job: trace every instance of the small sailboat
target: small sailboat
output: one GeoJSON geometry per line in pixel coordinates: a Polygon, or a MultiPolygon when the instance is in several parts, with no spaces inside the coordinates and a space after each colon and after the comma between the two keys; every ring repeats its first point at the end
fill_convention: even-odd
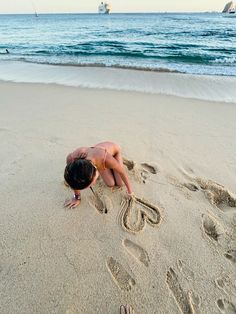
{"type": "Polygon", "coordinates": [[[109,14],[111,10],[111,6],[106,2],[101,2],[98,8],[98,13],[101,14],[109,14]]]}
{"type": "Polygon", "coordinates": [[[34,12],[34,15],[37,19],[39,16],[37,12],[35,4],[33,0],[31,0],[31,4],[34,12]]]}
{"type": "Polygon", "coordinates": [[[236,17],[236,6],[233,1],[229,2],[225,5],[225,6],[222,12],[223,14],[224,12],[224,17],[236,17]]]}

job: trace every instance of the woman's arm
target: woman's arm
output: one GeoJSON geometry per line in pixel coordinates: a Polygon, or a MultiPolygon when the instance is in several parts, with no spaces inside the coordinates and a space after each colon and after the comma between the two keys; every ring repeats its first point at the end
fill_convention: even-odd
{"type": "Polygon", "coordinates": [[[114,157],[108,154],[106,158],[105,165],[108,168],[116,171],[120,174],[121,178],[123,181],[127,189],[128,193],[128,194],[132,194],[133,192],[131,185],[129,181],[129,179],[125,172],[124,168],[120,164],[114,157]]]}
{"type": "Polygon", "coordinates": [[[68,155],[66,159],[66,163],[67,165],[72,162],[73,162],[73,160],[72,153],[68,155]]]}

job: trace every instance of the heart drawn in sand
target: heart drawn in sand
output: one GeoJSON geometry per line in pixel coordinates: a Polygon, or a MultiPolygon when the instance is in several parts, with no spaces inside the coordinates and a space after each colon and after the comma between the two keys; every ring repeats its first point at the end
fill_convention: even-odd
{"type": "Polygon", "coordinates": [[[140,232],[145,226],[146,222],[152,226],[158,226],[161,220],[161,216],[160,211],[158,207],[143,199],[141,199],[137,197],[133,197],[132,199],[126,200],[122,202],[121,221],[122,226],[128,231],[134,233],[140,232]]]}

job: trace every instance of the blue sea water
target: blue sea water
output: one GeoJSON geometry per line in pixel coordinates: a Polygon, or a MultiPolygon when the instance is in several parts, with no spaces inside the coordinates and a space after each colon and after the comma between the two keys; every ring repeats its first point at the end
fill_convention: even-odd
{"type": "Polygon", "coordinates": [[[174,71],[195,74],[221,75],[236,76],[236,18],[227,18],[219,13],[158,13],[156,14],[112,14],[108,15],[88,14],[43,14],[38,17],[31,15],[0,15],[0,61],[20,61],[37,63],[71,65],[90,65],[132,68],[141,68],[159,71],[174,71]],[[10,51],[10,55],[5,53],[6,47],[10,51]]]}

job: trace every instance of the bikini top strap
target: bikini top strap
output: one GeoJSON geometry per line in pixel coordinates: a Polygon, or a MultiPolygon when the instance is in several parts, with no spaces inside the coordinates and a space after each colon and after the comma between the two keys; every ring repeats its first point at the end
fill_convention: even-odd
{"type": "Polygon", "coordinates": [[[92,148],[99,148],[104,150],[104,155],[102,163],[103,167],[103,171],[104,170],[106,169],[105,162],[107,154],[108,153],[106,148],[100,146],[97,146],[93,147],[89,147],[92,148]]]}
{"type": "Polygon", "coordinates": [[[105,151],[103,161],[103,170],[105,170],[106,169],[105,162],[107,154],[107,150],[104,148],[105,151]]]}

